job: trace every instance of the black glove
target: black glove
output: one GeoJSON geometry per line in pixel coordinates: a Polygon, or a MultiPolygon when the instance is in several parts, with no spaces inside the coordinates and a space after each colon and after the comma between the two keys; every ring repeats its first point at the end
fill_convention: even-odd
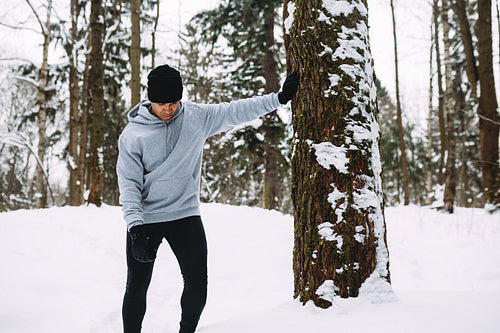
{"type": "Polygon", "coordinates": [[[278,93],[278,97],[279,101],[281,104],[285,104],[292,99],[295,95],[297,91],[299,83],[299,74],[295,71],[286,77],[286,78],[282,88],[281,92],[278,93]]]}
{"type": "Polygon", "coordinates": [[[145,263],[150,263],[154,261],[156,257],[156,253],[161,239],[159,242],[152,237],[151,236],[145,225],[138,225],[131,228],[130,232],[132,243],[132,253],[135,260],[145,263]]]}

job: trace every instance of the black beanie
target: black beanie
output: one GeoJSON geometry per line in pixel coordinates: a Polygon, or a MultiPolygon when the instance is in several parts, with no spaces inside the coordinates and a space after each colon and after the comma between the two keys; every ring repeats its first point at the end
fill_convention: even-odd
{"type": "Polygon", "coordinates": [[[161,65],[151,71],[148,76],[148,98],[151,102],[158,103],[173,103],[181,100],[183,89],[181,77],[179,71],[167,65],[161,65]]]}

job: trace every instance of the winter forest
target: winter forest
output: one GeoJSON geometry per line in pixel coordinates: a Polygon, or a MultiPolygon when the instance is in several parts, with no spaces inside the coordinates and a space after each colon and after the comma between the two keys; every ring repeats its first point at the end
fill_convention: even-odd
{"type": "MultiPolygon", "coordinates": [[[[166,12],[162,18],[156,1],[104,1],[96,4],[91,1],[26,1],[10,2],[3,11],[0,22],[5,40],[27,30],[35,43],[28,48],[31,57],[10,54],[11,41],[2,47],[0,60],[2,80],[1,176],[2,210],[94,203],[118,204],[115,168],[117,138],[126,123],[127,111],[145,96],[145,77],[154,64],[169,63],[179,68],[186,86],[185,99],[201,103],[217,103],[248,97],[278,90],[286,72],[283,8],[282,1],[249,1],[212,3],[213,9],[198,12],[181,27],[169,26],[169,17],[178,13],[166,12]],[[166,45],[156,41],[169,30],[179,30],[177,39],[166,45]]],[[[427,101],[419,102],[428,109],[421,111],[420,123],[407,116],[398,89],[391,93],[385,87],[395,83],[376,80],[377,118],[381,133],[380,146],[384,197],[387,205],[407,204],[428,205],[441,199],[446,210],[452,212],[454,207],[481,207],[498,201],[498,116],[494,75],[498,60],[498,37],[498,4],[478,1],[434,1],[428,19],[432,34],[428,36],[428,73],[420,73],[429,80],[427,101]]],[[[280,110],[259,122],[212,138],[206,145],[201,201],[264,207],[291,213],[291,160],[293,133],[290,110],[280,110]]],[[[397,31],[398,24],[397,1],[388,1],[386,10],[393,12],[394,31],[384,39],[394,45],[387,54],[396,60],[393,66],[398,66],[397,31]]],[[[307,69],[301,68],[303,79],[307,82],[307,69]]]]}
{"type": "Polygon", "coordinates": [[[295,70],[300,74],[300,87],[292,102],[255,121],[209,138],[204,146],[200,202],[256,207],[293,216],[293,296],[304,304],[311,300],[318,308],[330,308],[338,295],[342,298],[357,297],[367,286],[382,290],[390,289],[391,277],[384,210],[390,207],[415,206],[431,208],[447,218],[462,208],[486,210],[486,216],[497,216],[500,205],[499,148],[500,4],[498,0],[428,0],[403,4],[403,0],[212,0],[200,6],[196,1],[124,0],[15,0],[1,5],[0,20],[0,212],[86,205],[99,207],[120,206],[116,171],[117,143],[130,109],[146,97],[146,74],[156,66],[167,63],[181,72],[184,88],[183,99],[198,103],[221,103],[279,91],[286,75],[295,70]],[[388,28],[381,37],[371,35],[378,21],[372,17],[371,4],[383,12],[388,28]],[[423,56],[416,73],[404,59],[417,52],[423,56]],[[417,41],[409,38],[412,28],[429,32],[417,41]],[[405,27],[410,15],[415,15],[420,27],[405,27]],[[374,48],[385,50],[379,63],[372,54],[374,48]],[[425,91],[412,90],[416,81],[425,91]]]}

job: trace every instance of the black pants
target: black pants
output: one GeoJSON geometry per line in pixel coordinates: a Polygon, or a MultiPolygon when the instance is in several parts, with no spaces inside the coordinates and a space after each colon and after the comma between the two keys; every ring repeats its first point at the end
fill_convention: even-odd
{"type": "MultiPolygon", "coordinates": [[[[205,304],[207,293],[207,247],[204,229],[200,216],[194,216],[174,221],[161,223],[147,224],[156,246],[159,246],[164,237],[167,240],[179,263],[184,283],[184,287],[181,299],[181,306],[182,312],[180,326],[180,333],[194,333],[205,304]]],[[[151,280],[154,263],[143,263],[135,260],[132,254],[130,233],[127,233],[127,263],[128,269],[126,290],[123,302],[122,313],[124,333],[136,333],[140,332],[146,309],[146,294],[151,280]]]]}

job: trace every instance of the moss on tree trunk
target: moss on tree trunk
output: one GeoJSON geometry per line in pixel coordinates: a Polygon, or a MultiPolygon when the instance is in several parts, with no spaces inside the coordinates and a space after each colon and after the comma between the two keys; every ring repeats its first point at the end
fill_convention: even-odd
{"type": "Polygon", "coordinates": [[[376,104],[374,76],[368,39],[366,1],[352,1],[349,9],[342,11],[337,1],[330,1],[330,8],[324,8],[321,0],[295,0],[284,3],[285,37],[288,71],[299,70],[301,81],[297,97],[292,101],[294,136],[292,163],[292,194],[294,206],[295,232],[294,257],[295,289],[294,295],[304,303],[311,300],[318,306],[325,308],[331,306],[334,297],[357,297],[363,282],[374,273],[385,283],[389,282],[388,258],[380,174],[379,139],[379,129],[375,118],[376,104]]]}

